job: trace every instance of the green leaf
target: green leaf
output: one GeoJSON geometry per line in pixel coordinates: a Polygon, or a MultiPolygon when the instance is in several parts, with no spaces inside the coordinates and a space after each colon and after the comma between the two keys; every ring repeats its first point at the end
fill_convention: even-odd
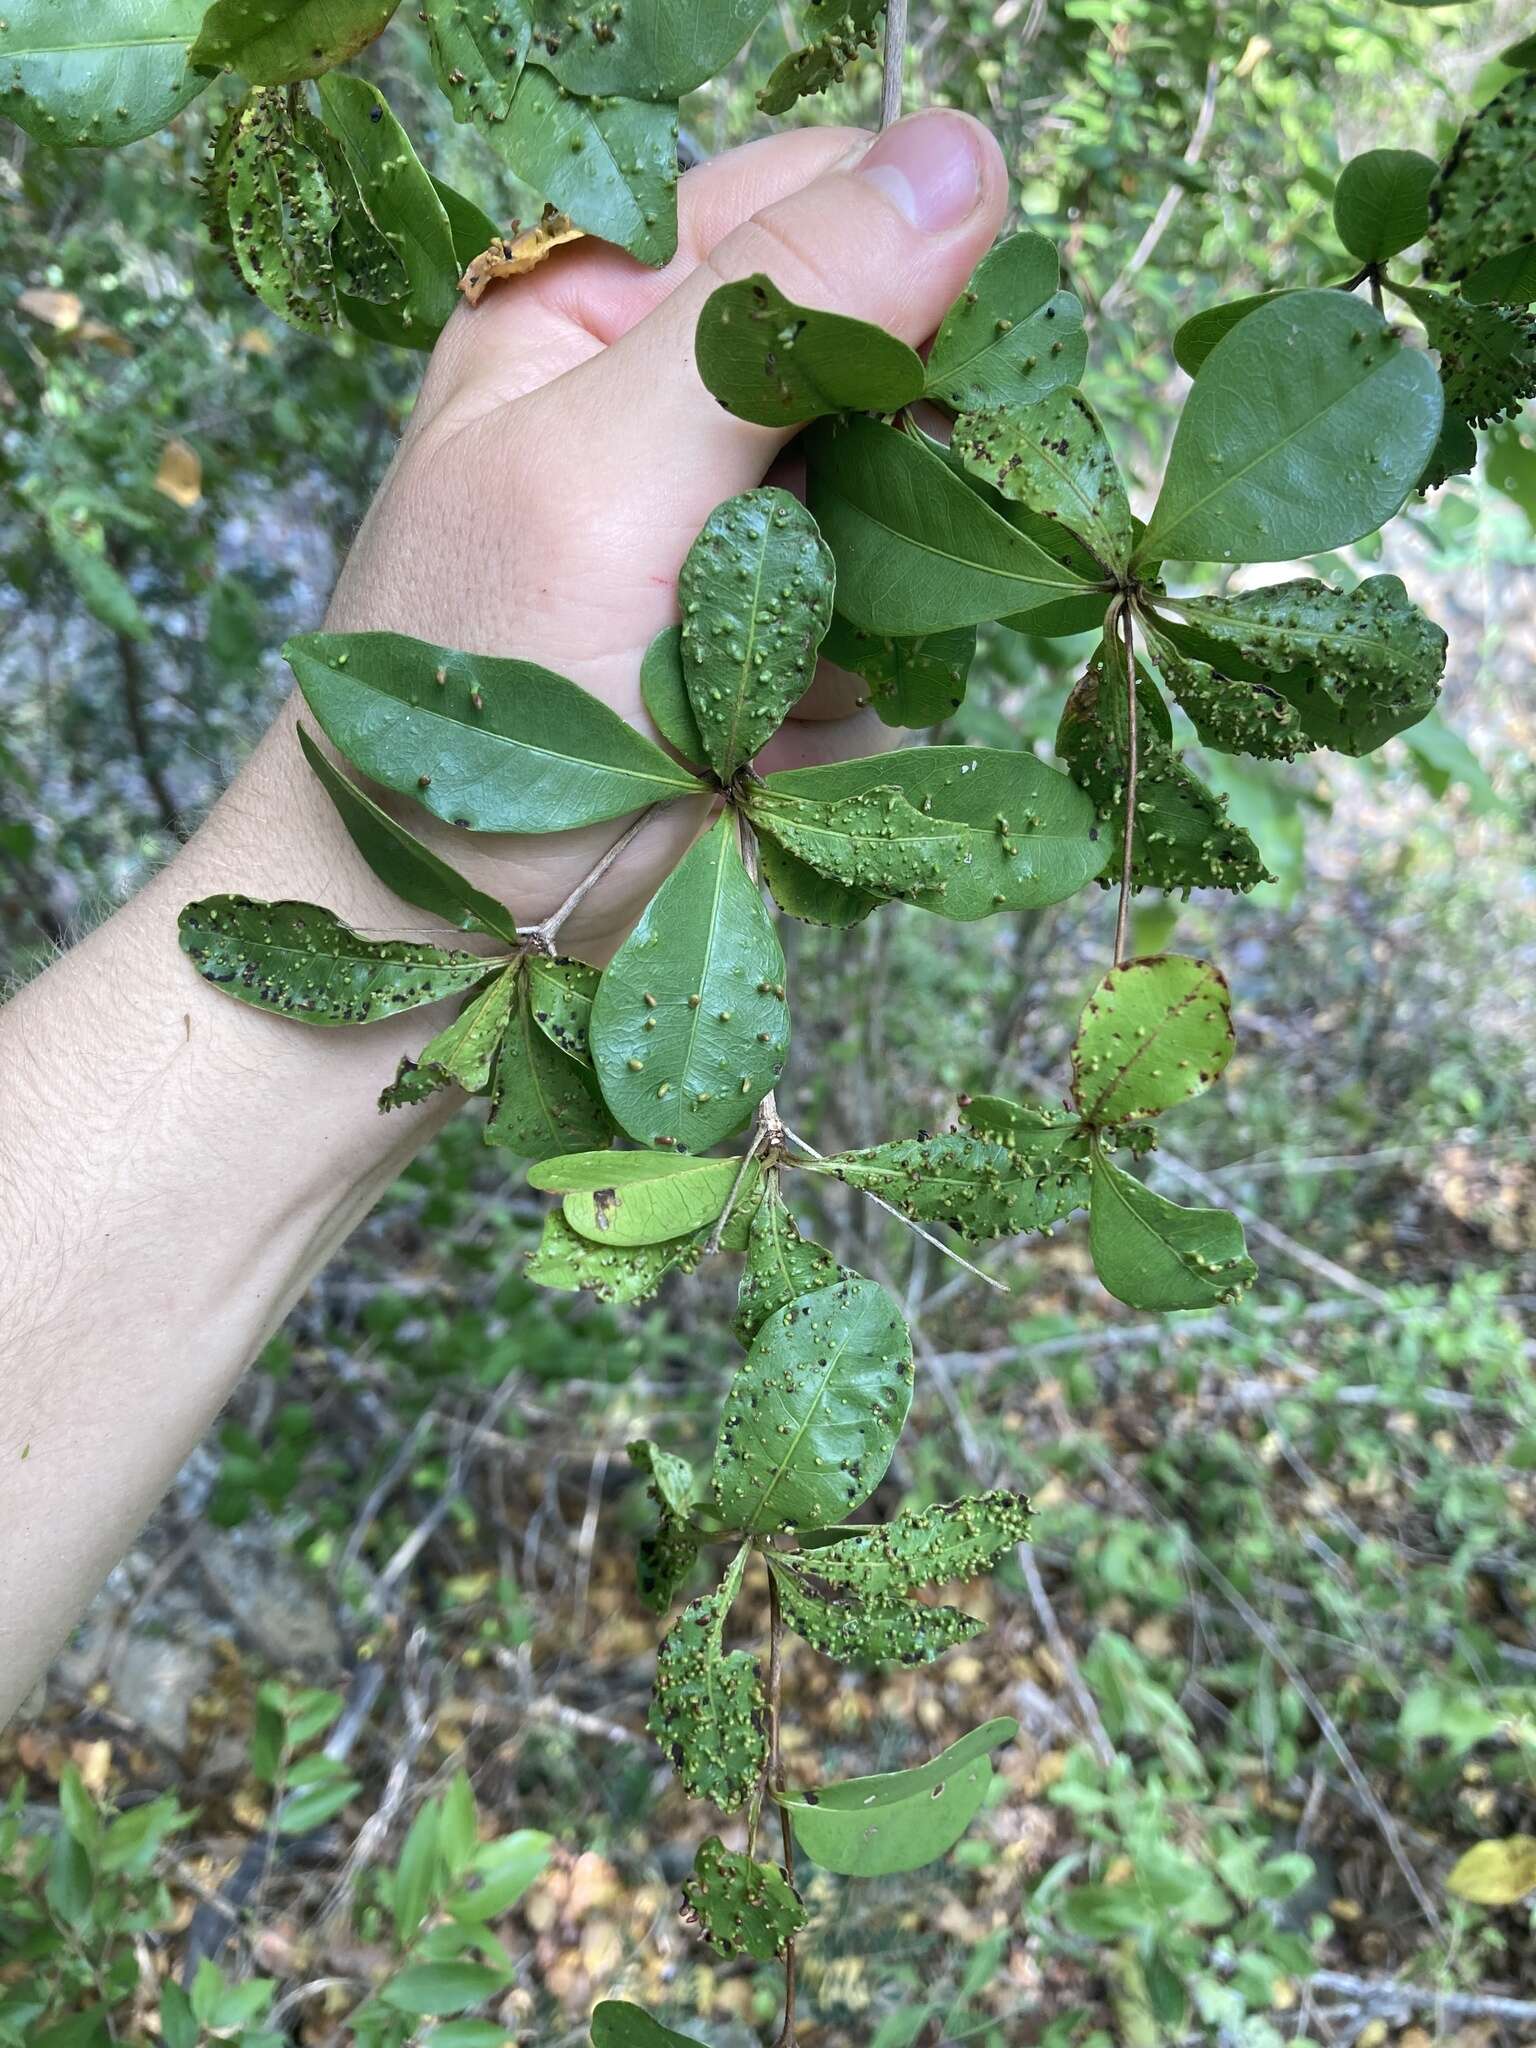
{"type": "MultiPolygon", "coordinates": [[[[357,75],[331,71],[321,77],[318,86],[323,121],[340,146],[374,222],[405,271],[406,295],[385,324],[363,329],[414,347],[429,348],[457,303],[458,264],[448,215],[410,140],[379,92],[357,75]]],[[[354,324],[365,325],[358,304],[345,307],[354,324]]]]}
{"type": "Polygon", "coordinates": [[[797,1892],[780,1869],[727,1849],[716,1835],[702,1842],[696,1854],[693,1876],[683,1883],[683,1903],[716,1953],[727,1960],[744,1954],[767,1963],[779,1956],[792,1936],[807,1924],[809,1917],[797,1892]]]}
{"type": "Polygon", "coordinates": [[[301,1835],[315,1829],[341,1812],[362,1789],[360,1781],[343,1776],[329,1779],[292,1791],[282,1800],[275,1823],[275,1832],[281,1836],[301,1835]]]}
{"type": "Polygon", "coordinates": [[[1482,427],[1518,414],[1525,402],[1536,395],[1536,317],[1522,307],[1469,305],[1458,295],[1394,286],[1392,291],[1412,308],[1438,357],[1448,423],[1457,420],[1482,427]]]}
{"type": "Polygon", "coordinates": [[[1072,294],[1059,290],[1060,266],[1056,248],[1041,235],[1025,231],[1008,238],[984,256],[964,292],[947,313],[928,355],[927,394],[960,411],[1031,404],[1061,386],[1077,384],[1086,363],[1087,348],[1081,304],[1072,294]]]}
{"type": "Polygon", "coordinates": [[[420,0],[434,75],[458,122],[490,124],[504,120],[511,109],[532,33],[532,24],[522,0],[429,0],[420,0]]]}
{"type": "Polygon", "coordinates": [[[773,774],[766,779],[761,801],[788,796],[828,805],[889,787],[899,791],[907,803],[930,820],[964,827],[962,861],[940,883],[911,897],[922,907],[952,920],[973,920],[1003,909],[1039,908],[1065,899],[1098,873],[1106,856],[1091,804],[1065,775],[1027,753],[953,746],[907,748],[889,755],[773,774]]]}
{"type": "Polygon", "coordinates": [[[396,1866],[389,1883],[389,1901],[398,1945],[404,1947],[414,1938],[438,1885],[441,1862],[439,1847],[441,1808],[437,1800],[427,1799],[422,1803],[402,1845],[396,1866]]]}
{"type": "Polygon", "coordinates": [[[834,613],[821,649],[821,658],[865,679],[870,685],[869,698],[882,722],[889,727],[923,728],[941,723],[964,702],[967,677],[977,648],[974,626],[904,639],[866,633],[834,613]]]}
{"type": "Polygon", "coordinates": [[[1315,744],[1304,728],[1296,707],[1267,678],[1232,674],[1227,662],[1213,663],[1194,658],[1176,638],[1159,632],[1144,621],[1148,648],[1169,691],[1189,717],[1203,746],[1216,750],[1289,761],[1315,744]]]}
{"type": "Polygon", "coordinates": [[[1530,226],[1536,215],[1536,71],[1524,70],[1466,121],[1429,194],[1429,253],[1423,268],[1426,278],[1459,284],[1463,298],[1473,303],[1527,304],[1536,297],[1536,245],[1530,226]]]}
{"type": "Polygon", "coordinates": [[[415,2016],[433,2016],[458,2013],[485,2002],[499,1993],[512,1981],[512,1971],[461,1961],[416,1964],[404,1970],[385,1983],[377,1994],[381,2002],[393,2010],[415,2016]]]}
{"type": "Polygon", "coordinates": [[[683,562],[677,590],[682,611],[681,654],[688,695],[709,762],[722,782],[728,782],[770,738],[813,679],[817,651],[831,617],[833,574],[831,557],[806,509],[784,490],[761,487],[725,501],[711,513],[683,562]]]}
{"type": "Polygon", "coordinates": [[[695,354],[700,376],[714,397],[733,415],[756,424],[785,428],[840,411],[896,412],[922,396],[925,368],[916,352],[896,337],[865,321],[800,305],[784,296],[766,275],[759,274],[718,287],[705,304],[696,329],[695,354]]]}
{"type": "MultiPolygon", "coordinates": [[[[1189,772],[1171,745],[1171,721],[1160,697],[1144,677],[1138,677],[1137,808],[1133,842],[1133,883],[1136,888],[1184,889],[1214,886],[1243,892],[1271,878],[1251,837],[1228,817],[1226,803],[1189,772]]],[[[1080,787],[1097,805],[1103,825],[1099,842],[1102,860],[1118,865],[1123,833],[1128,727],[1124,658],[1116,640],[1103,642],[1065,704],[1056,739],[1057,750],[1080,787]]]]}
{"type": "MultiPolygon", "coordinates": [[[[878,38],[878,21],[884,10],[884,0],[831,0],[836,9],[823,35],[789,53],[775,68],[757,98],[759,111],[776,116],[788,112],[800,98],[818,94],[841,82],[864,48],[875,48],[878,38]]],[[[828,0],[807,0],[809,20],[827,19],[828,0]]]]}
{"type": "Polygon", "coordinates": [[[484,1134],[485,1142],[539,1162],[563,1154],[584,1154],[606,1142],[612,1134],[612,1123],[590,1067],[565,1053],[533,1015],[534,990],[526,981],[497,1052],[491,1079],[491,1107],[484,1134]]]}
{"type": "Polygon", "coordinates": [[[869,892],[850,887],[818,872],[767,836],[759,842],[759,864],[762,878],[780,909],[807,923],[846,929],[856,925],[877,909],[883,899],[869,892]]]}
{"type": "Polygon", "coordinates": [[[695,2037],[683,2036],[653,2020],[639,2008],[627,2002],[604,2000],[594,2008],[591,2018],[591,2036],[593,2048],[705,2048],[695,2037]]]}
{"type": "Polygon", "coordinates": [[[681,625],[666,626],[653,638],[642,661],[640,678],[642,698],[646,711],[663,739],[691,766],[702,769],[707,757],[688,693],[683,664],[681,625]]]}
{"type": "Polygon", "coordinates": [[[505,2048],[509,2038],[506,2028],[497,2021],[451,2020],[421,2036],[422,2048],[505,2048]]]}
{"type": "Polygon", "coordinates": [[[701,1546],[699,1536],[687,1521],[663,1509],[656,1532],[642,1537],[636,1546],[636,1578],[638,1595],[643,1605],[657,1617],[667,1614],[695,1567],[701,1546]]]}
{"type": "Polygon", "coordinates": [[[1093,1162],[1090,1216],[1090,1244],[1096,1272],[1107,1291],[1129,1306],[1158,1312],[1210,1308],[1236,1300],[1254,1280],[1257,1270],[1247,1252],[1239,1218],[1221,1209],[1179,1207],[1142,1185],[1099,1152],[1093,1162]]]}
{"type": "Polygon", "coordinates": [[[642,1301],[655,1293],[665,1275],[681,1261],[694,1240],[685,1238],[647,1246],[617,1247],[597,1243],[571,1228],[561,1209],[546,1216],[540,1243],[530,1255],[525,1269],[529,1278],[540,1285],[564,1291],[590,1291],[599,1302],[618,1305],[642,1301]]]}
{"type": "Polygon", "coordinates": [[[802,1163],[805,1169],[879,1196],[912,1220],[947,1223],[971,1240],[1047,1229],[1087,1203],[1087,1147],[1076,1132],[1045,1148],[1016,1151],[1007,1145],[960,1132],[893,1142],[802,1163]]]}
{"type": "Polygon", "coordinates": [[[721,1587],[686,1607],[660,1645],[648,1729],[671,1761],[688,1793],[730,1813],[745,1804],[759,1781],[767,1756],[765,1701],[755,1659],[745,1651],[724,1652],[723,1623],[740,1587],[747,1552],[741,1551],[721,1587]]]}
{"type": "MultiPolygon", "coordinates": [[[[714,1224],[725,1205],[742,1164],[739,1159],[695,1158],[677,1152],[621,1151],[582,1154],[544,1161],[529,1170],[530,1185],[565,1196],[565,1217],[574,1229],[595,1242],[622,1246],[660,1244],[714,1224]]],[[[754,1194],[754,1176],[743,1183],[742,1200],[754,1194]]]]}
{"type": "Polygon", "coordinates": [[[764,1322],[802,1295],[857,1276],[817,1243],[802,1237],[779,1192],[777,1178],[773,1176],[751,1221],[733,1328],[738,1340],[749,1348],[764,1322]]]}
{"type": "Polygon", "coordinates": [[[1123,482],[1098,417],[1079,391],[1067,385],[1032,405],[967,414],[957,420],[952,445],[968,468],[998,489],[1005,498],[1060,523],[1088,548],[1100,565],[1112,573],[1126,569],[1134,546],[1131,513],[1123,482]]]}
{"type": "Polygon", "coordinates": [[[468,1001],[455,1020],[425,1045],[417,1058],[402,1060],[395,1082],[381,1093],[378,1106],[382,1112],[420,1101],[442,1088],[455,1084],[473,1096],[487,1090],[501,1043],[511,1024],[513,1005],[523,997],[522,978],[516,968],[506,968],[468,1001]]]}
{"type": "Polygon", "coordinates": [[[126,639],[144,641],[150,637],[151,627],[128,583],[107,558],[105,533],[100,521],[75,514],[58,517],[51,510],[46,524],[51,548],[89,612],[112,632],[126,639]]]}
{"type": "Polygon", "coordinates": [[[311,634],[289,641],[283,651],[320,726],[344,755],[373,780],[417,800],[445,821],[477,831],[540,833],[604,821],[670,798],[700,792],[699,783],[609,708],[574,683],[532,663],[460,653],[391,633],[311,634]]]}
{"type": "Polygon", "coordinates": [[[1023,1495],[995,1489],[978,1496],[902,1513],[890,1521],[852,1533],[829,1545],[818,1545],[807,1559],[808,1568],[821,1580],[870,1596],[906,1594],[921,1586],[974,1578],[989,1571],[1030,1534],[1030,1508],[1023,1495]]]}
{"type": "Polygon", "coordinates": [[[328,1027],[371,1022],[472,990],[504,962],[408,941],[367,939],[349,929],[325,908],[291,901],[269,903],[223,894],[185,906],[178,921],[180,944],[203,978],[237,1000],[306,1023],[328,1027]]]}
{"type": "Polygon", "coordinates": [[[747,792],[746,812],[755,828],[776,840],[801,862],[834,881],[884,897],[919,898],[941,886],[968,854],[970,835],[961,824],[919,812],[894,785],[881,785],[821,802],[783,793],[769,783],[747,792]]]}
{"type": "Polygon", "coordinates": [[[352,57],[382,33],[400,0],[215,0],[207,11],[190,56],[191,64],[206,70],[233,69],[255,86],[272,86],[313,78],[352,57]]]}
{"type": "Polygon", "coordinates": [[[727,1395],[715,1457],[713,1483],[716,1501],[728,1525],[759,1533],[788,1526],[816,1526],[837,1520],[866,1500],[885,1474],[910,1403],[913,1374],[910,1336],[894,1300],[885,1289],[866,1279],[855,1278],[803,1294],[763,1321],[727,1395]]]}
{"type": "Polygon", "coordinates": [[[1287,698],[1308,741],[1353,755],[1369,753],[1391,736],[1418,721],[1435,705],[1446,660],[1447,636],[1410,601],[1399,577],[1382,575],[1365,579],[1352,592],[1338,592],[1313,579],[1300,579],[1251,591],[1176,601],[1185,631],[1170,630],[1184,651],[1287,698]]]}
{"type": "Polygon", "coordinates": [[[1439,170],[1433,159],[1412,150],[1378,149],[1356,156],[1345,165],[1336,184],[1333,201],[1334,224],[1344,247],[1365,263],[1381,263],[1423,238],[1429,226],[1428,194],[1439,170]]]}
{"type": "Polygon", "coordinates": [[[1186,400],[1169,455],[1162,489],[1136,560],[1264,561],[1289,559],[1333,549],[1376,530],[1399,509],[1422,470],[1440,429],[1442,406],[1433,366],[1372,309],[1337,291],[1291,292],[1255,310],[1211,350],[1186,400]]]}
{"type": "Polygon", "coordinates": [[[647,1475],[651,1483],[648,1489],[658,1506],[677,1515],[686,1515],[694,1504],[695,1480],[692,1468],[686,1459],[664,1450],[648,1439],[636,1439],[625,1446],[631,1464],[647,1475]]]}
{"type": "MultiPolygon", "coordinates": [[[[338,318],[336,266],[333,251],[341,210],[331,173],[337,154],[333,140],[305,109],[293,110],[282,91],[257,91],[234,110],[216,143],[207,183],[211,205],[223,210],[209,223],[216,240],[227,247],[246,286],[284,321],[303,332],[318,333],[338,318]]],[[[355,194],[355,183],[342,162],[340,184],[355,194]]],[[[405,290],[402,271],[397,289],[405,290]]]]}
{"type": "Polygon", "coordinates": [[[532,955],[527,962],[530,1008],[534,1021],[557,1048],[582,1065],[591,1066],[590,1021],[592,1003],[600,978],[599,970],[580,960],[532,955]]]}
{"type": "Polygon", "coordinates": [[[331,762],[301,723],[298,727],[299,742],[307,763],[328,792],[353,842],[373,872],[400,898],[437,916],[461,930],[480,932],[515,945],[519,939],[514,913],[479,890],[376,804],[331,762]]]}
{"type": "Polygon", "coordinates": [[[778,1078],[788,1052],[789,1031],[783,950],[757,888],[748,877],[737,848],[735,819],[727,813],[701,838],[652,899],[636,927],[604,972],[592,1007],[592,1054],[605,1099],[622,1128],[640,1142],[702,1152],[740,1129],[778,1078]]]}
{"type": "Polygon", "coordinates": [[[868,1595],[843,1589],[822,1593],[806,1583],[795,1570],[775,1564],[773,1568],[787,1625],[814,1648],[835,1661],[867,1669],[895,1665],[913,1667],[930,1662],[983,1631],[984,1621],[959,1609],[886,1595],[868,1595]]]}
{"type": "Polygon", "coordinates": [[[1172,345],[1176,362],[1190,377],[1195,377],[1218,342],[1252,312],[1276,299],[1290,295],[1292,288],[1277,288],[1237,298],[1205,309],[1182,323],[1175,333],[1172,345]]]}
{"type": "Polygon", "coordinates": [[[666,263],[676,253],[677,107],[627,98],[581,98],[568,93],[543,66],[529,62],[519,74],[509,114],[486,127],[487,138],[516,175],[592,235],[614,242],[653,267],[666,263]]]}
{"type": "Polygon", "coordinates": [[[1116,966],[1095,987],[1084,1006],[1072,1051],[1073,1095],[1086,1123],[1100,1127],[1158,1115],[1202,1092],[1221,1076],[1235,1049],[1230,994],[1224,976],[1208,961],[1169,953],[1116,966]]]}
{"type": "Polygon", "coordinates": [[[6,116],[38,140],[52,146],[118,147],[161,128],[206,87],[207,80],[188,66],[188,50],[199,31],[208,0],[9,0],[0,34],[0,101],[6,116]]]}
{"type": "Polygon", "coordinates": [[[443,1903],[459,1923],[482,1924],[509,1911],[531,1888],[551,1863],[554,1844],[550,1835],[533,1829],[519,1829],[475,1848],[471,1869],[476,1882],[462,1887],[443,1903]]]}
{"type": "Polygon", "coordinates": [[[789,1813],[798,1846],[822,1868],[857,1878],[908,1872],[940,1858],[955,1845],[985,1801],[992,1777],[989,1752],[1015,1739],[1019,1724],[1010,1718],[998,1718],[971,1732],[928,1763],[913,1770],[847,1781],[811,1792],[790,1790],[774,1795],[789,1813]]]}
{"type": "Polygon", "coordinates": [[[854,625],[871,632],[902,637],[941,632],[991,619],[1016,618],[1092,587],[997,513],[914,435],[856,416],[807,437],[807,498],[836,564],[839,609],[854,625]]]}
{"type": "Polygon", "coordinates": [[[573,7],[556,0],[534,0],[535,42],[533,54],[573,94],[673,101],[713,79],[741,49],[767,11],[769,0],[710,0],[682,9],[675,0],[581,0],[573,7]]]}

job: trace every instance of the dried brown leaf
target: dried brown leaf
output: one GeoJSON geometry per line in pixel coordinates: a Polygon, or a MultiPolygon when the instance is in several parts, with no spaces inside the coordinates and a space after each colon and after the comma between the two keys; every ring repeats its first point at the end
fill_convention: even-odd
{"type": "Polygon", "coordinates": [[[537,224],[519,232],[515,222],[509,238],[497,237],[482,254],[473,259],[458,283],[469,304],[477,304],[491,283],[532,272],[557,246],[582,238],[585,231],[573,225],[569,216],[548,206],[537,224]]]}

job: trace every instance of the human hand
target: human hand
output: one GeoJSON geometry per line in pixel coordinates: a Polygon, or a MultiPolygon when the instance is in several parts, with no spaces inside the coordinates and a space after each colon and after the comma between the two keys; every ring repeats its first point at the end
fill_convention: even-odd
{"type": "MultiPolygon", "coordinates": [[[[638,683],[641,658],[653,635],[676,616],[676,575],[696,533],[718,502],[763,481],[788,436],[735,419],[712,399],[693,366],[693,336],[701,306],[720,282],[764,270],[794,300],[876,321],[915,345],[927,339],[998,231],[1006,202],[1006,174],[998,146],[977,122],[953,112],[913,115],[879,137],[843,128],[806,129],[750,145],[684,176],[679,188],[679,255],[658,273],[605,244],[583,243],[454,317],[436,348],[409,432],[362,529],[331,605],[332,630],[388,629],[467,651],[530,659],[571,678],[649,732],[638,683]]],[[[553,909],[623,829],[622,821],[543,838],[463,836],[410,808],[412,826],[529,924],[553,909]]],[[[614,948],[704,821],[704,798],[658,813],[562,930],[561,948],[601,960],[614,948]]],[[[873,752],[888,743],[856,680],[823,664],[810,691],[764,755],[777,768],[873,752]]]]}

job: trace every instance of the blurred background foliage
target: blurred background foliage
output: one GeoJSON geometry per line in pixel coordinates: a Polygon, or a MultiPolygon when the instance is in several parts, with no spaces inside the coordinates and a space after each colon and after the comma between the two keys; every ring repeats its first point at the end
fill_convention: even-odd
{"type": "MultiPolygon", "coordinates": [[[[806,2048],[1313,2042],[1509,2044],[1536,2039],[1536,1950],[1529,1885],[1477,1904],[1446,1884],[1467,1846],[1536,1835],[1536,1407],[1525,1313],[1536,1301],[1536,1172],[1531,1155],[1536,435],[1529,417],[1494,430],[1485,463],[1333,569],[1394,568],[1452,637],[1443,710],[1369,762],[1204,763],[1281,878],[1246,900],[1140,901],[1138,946],[1215,952],[1232,971],[1241,1051],[1221,1093],[1195,1106],[1156,1184],[1242,1207],[1263,1278],[1229,1314],[1142,1326],[1104,1299],[1077,1231],[993,1259],[1013,1293],[996,1298],[831,1188],[818,1234],[902,1292],[926,1367],[920,1424],[876,1506],[997,1482],[1035,1494],[1040,1540],[994,1602],[992,1633],[931,1671],[876,1686],[797,1658],[796,1773],[808,1779],[913,1760],[991,1712],[1025,1725],[987,1820],[940,1871],[843,1892],[817,1879],[806,2048]]],[[[406,1830],[467,1771],[488,1839],[547,1833],[537,1881],[506,1904],[480,2041],[577,2043],[593,1998],[621,1988],[720,2048],[745,2048],[773,2018],[772,1972],[709,1964],[671,1910],[697,1818],[659,1784],[642,1724],[655,1633],[629,1589],[626,1542],[647,1514],[622,1446],[642,1430],[697,1452],[728,1373],[727,1298],[698,1283],[661,1308],[621,1313],[540,1293],[520,1273],[539,1214],[464,1118],[419,1160],[302,1303],[0,1752],[0,2042],[419,2039],[367,2030],[454,1917],[447,1865],[402,1932],[406,1830]]],[[[200,101],[167,132],[116,154],[50,154],[0,122],[0,967],[23,978],[163,861],[228,778],[286,687],[275,647],[318,621],[335,568],[407,416],[421,364],[346,333],[300,337],[248,299],[202,234],[197,187],[212,109],[200,101]]],[[[1180,385],[1169,340],[1188,313],[1243,291],[1340,275],[1328,204],[1339,163],[1366,146],[1443,151],[1525,23],[1504,0],[1466,7],[992,0],[914,11],[908,98],[969,107],[1004,141],[1024,217],[1056,238],[1093,333],[1087,389],[1152,475],[1180,385]]],[[[1112,906],[1095,895],[1029,919],[952,927],[897,908],[851,936],[790,928],[805,990],[785,1100],[822,1150],[946,1120],[956,1090],[1059,1082],[1076,999],[1106,949],[1112,906]]],[[[503,219],[530,206],[436,95],[409,9],[364,59],[433,169],[503,219]]],[[[1045,746],[1078,649],[995,633],[949,737],[1045,746]]],[[[683,115],[699,155],[761,131],[751,95],[796,25],[787,8],[683,115]]],[[[809,117],[872,121],[879,81],[869,63],[809,117]]]]}

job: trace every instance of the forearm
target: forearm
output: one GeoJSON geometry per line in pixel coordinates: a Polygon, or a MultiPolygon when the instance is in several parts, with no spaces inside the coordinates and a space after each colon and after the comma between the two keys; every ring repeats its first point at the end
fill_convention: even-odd
{"type": "Polygon", "coordinates": [[[0,1721],[14,1711],[94,1589],[126,1547],[250,1361],[321,1264],[453,1108],[455,1097],[380,1117],[375,1098],[401,1055],[418,1047],[443,1019],[426,1011],[357,1030],[304,1030],[229,1000],[200,979],[177,946],[176,915],[187,900],[223,891],[320,901],[363,928],[428,934],[431,922],[373,881],[296,748],[291,708],[274,726],[205,825],[146,889],[0,1011],[0,1204],[12,1219],[0,1275],[0,1721]]]}

